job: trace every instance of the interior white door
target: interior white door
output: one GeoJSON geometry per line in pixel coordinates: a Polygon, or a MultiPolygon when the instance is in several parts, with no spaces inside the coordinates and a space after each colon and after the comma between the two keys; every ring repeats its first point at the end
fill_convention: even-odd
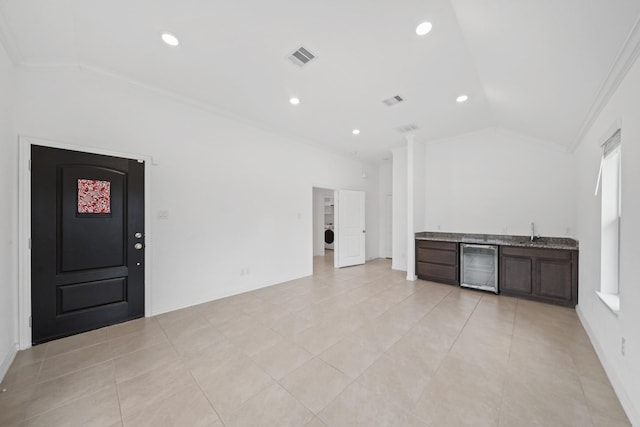
{"type": "Polygon", "coordinates": [[[366,240],[365,217],[365,193],[361,191],[339,190],[335,192],[335,198],[334,202],[336,213],[335,219],[336,231],[336,245],[334,251],[334,263],[335,267],[343,267],[357,265],[365,263],[365,247],[366,240]]]}

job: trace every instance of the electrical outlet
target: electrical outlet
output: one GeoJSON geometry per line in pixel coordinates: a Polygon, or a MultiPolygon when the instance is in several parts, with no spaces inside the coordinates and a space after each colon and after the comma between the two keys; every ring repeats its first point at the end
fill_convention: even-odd
{"type": "Polygon", "coordinates": [[[621,339],[621,352],[622,356],[625,356],[626,350],[626,340],[623,336],[621,339]]]}

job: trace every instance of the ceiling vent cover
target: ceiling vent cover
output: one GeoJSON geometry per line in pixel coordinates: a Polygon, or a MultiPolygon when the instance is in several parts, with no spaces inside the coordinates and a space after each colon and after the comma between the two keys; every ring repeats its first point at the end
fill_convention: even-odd
{"type": "Polygon", "coordinates": [[[419,129],[417,125],[413,124],[406,124],[408,125],[401,126],[396,128],[397,131],[404,134],[407,133],[413,132],[419,129]]]}
{"type": "Polygon", "coordinates": [[[300,47],[300,48],[293,52],[288,58],[290,60],[297,66],[302,67],[317,57],[304,47],[300,47]]]}
{"type": "Polygon", "coordinates": [[[400,95],[396,95],[392,97],[384,100],[382,101],[385,105],[390,106],[392,106],[404,101],[404,100],[400,95]]]}

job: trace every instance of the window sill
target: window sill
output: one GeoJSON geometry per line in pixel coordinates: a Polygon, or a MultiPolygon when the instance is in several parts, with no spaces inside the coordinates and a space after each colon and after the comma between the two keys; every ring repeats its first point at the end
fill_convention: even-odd
{"type": "Polygon", "coordinates": [[[620,302],[619,295],[615,294],[609,294],[596,291],[596,293],[601,301],[607,306],[612,313],[618,316],[620,309],[620,302]]]}

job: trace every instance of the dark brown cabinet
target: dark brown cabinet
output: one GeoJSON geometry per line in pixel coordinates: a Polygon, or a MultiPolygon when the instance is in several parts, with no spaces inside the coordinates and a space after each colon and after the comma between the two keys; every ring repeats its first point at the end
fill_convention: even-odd
{"type": "Polygon", "coordinates": [[[419,279],[428,280],[455,285],[459,285],[459,263],[458,242],[450,242],[423,240],[415,240],[416,262],[416,273],[419,279]]]}
{"type": "Polygon", "coordinates": [[[577,304],[577,291],[578,251],[555,249],[500,246],[500,264],[499,287],[501,294],[520,297],[572,307],[577,304]]]}
{"type": "Polygon", "coordinates": [[[500,259],[501,267],[499,288],[502,293],[517,293],[531,295],[533,290],[532,273],[532,259],[524,256],[511,256],[502,254],[500,259]]]}

